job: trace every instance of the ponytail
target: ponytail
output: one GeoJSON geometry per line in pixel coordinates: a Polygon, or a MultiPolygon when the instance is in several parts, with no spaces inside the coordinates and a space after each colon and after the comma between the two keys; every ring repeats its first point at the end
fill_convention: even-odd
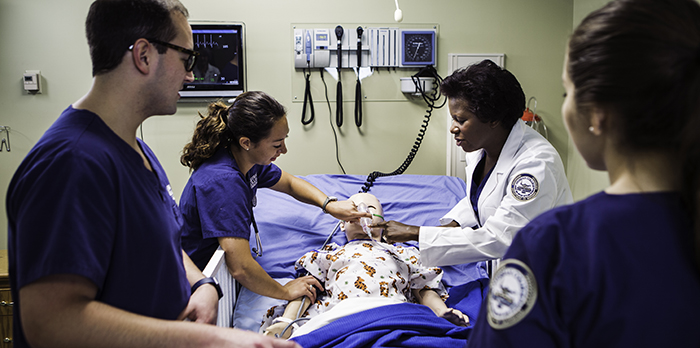
{"type": "Polygon", "coordinates": [[[676,170],[681,174],[681,197],[691,223],[695,264],[700,273],[700,4],[694,0],[617,0],[588,15],[572,34],[569,44],[567,72],[575,88],[575,99],[578,114],[586,114],[597,105],[611,111],[617,125],[614,129],[619,149],[629,153],[642,153],[650,150],[678,154],[676,170]]]}
{"type": "Polygon", "coordinates": [[[200,119],[197,124],[191,141],[184,147],[182,155],[180,159],[181,164],[193,170],[197,169],[201,164],[214,155],[220,146],[227,146],[231,141],[231,136],[227,126],[228,111],[229,107],[220,101],[208,105],[208,113],[206,117],[199,112],[200,119]]]}
{"type": "Polygon", "coordinates": [[[248,91],[237,96],[230,107],[220,101],[210,104],[208,108],[208,113],[206,117],[200,114],[201,119],[197,125],[191,142],[184,147],[180,162],[192,170],[196,170],[202,163],[214,155],[220,146],[228,146],[241,147],[237,140],[243,137],[249,138],[253,143],[257,143],[268,136],[275,122],[285,117],[286,109],[279,102],[269,95],[260,91],[248,91]]]}

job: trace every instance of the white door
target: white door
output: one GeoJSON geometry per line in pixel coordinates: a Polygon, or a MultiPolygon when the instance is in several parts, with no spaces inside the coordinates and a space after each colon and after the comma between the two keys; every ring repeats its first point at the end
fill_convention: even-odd
{"type": "MultiPolygon", "coordinates": [[[[454,139],[449,130],[452,120],[448,109],[447,114],[447,128],[448,133],[447,142],[447,160],[446,175],[455,176],[460,178],[466,181],[465,162],[465,153],[461,148],[456,146],[454,139]]],[[[448,56],[448,70],[450,75],[456,70],[487,59],[491,60],[501,67],[504,67],[504,54],[458,54],[450,53],[448,56]]]]}

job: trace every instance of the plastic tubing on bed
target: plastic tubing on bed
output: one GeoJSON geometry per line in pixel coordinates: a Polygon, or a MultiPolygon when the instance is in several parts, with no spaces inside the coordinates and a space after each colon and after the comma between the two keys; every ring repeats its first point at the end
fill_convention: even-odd
{"type": "Polygon", "coordinates": [[[325,246],[329,243],[333,236],[340,226],[340,225],[342,221],[338,221],[329,235],[321,247],[321,249],[325,248],[325,246]]]}
{"type": "Polygon", "coordinates": [[[304,305],[306,301],[307,297],[304,296],[302,299],[302,301],[298,311],[296,315],[296,319],[299,319],[301,316],[304,309],[304,305]]]}

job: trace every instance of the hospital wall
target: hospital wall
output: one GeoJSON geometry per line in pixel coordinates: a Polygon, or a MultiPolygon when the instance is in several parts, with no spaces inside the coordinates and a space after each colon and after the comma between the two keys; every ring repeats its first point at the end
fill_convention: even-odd
{"type": "MultiPolygon", "coordinates": [[[[448,53],[505,53],[505,65],[520,81],[527,97],[537,97],[537,111],[549,128],[549,138],[569,167],[569,180],[582,184],[574,188],[576,197],[588,196],[597,179],[580,168],[562,122],[560,109],[562,101],[561,72],[565,45],[575,20],[594,3],[596,8],[602,0],[439,0],[431,1],[399,0],[404,16],[403,23],[394,23],[394,0],[357,0],[350,2],[326,0],[183,0],[193,19],[246,22],[248,90],[265,90],[287,107],[290,131],[287,141],[288,153],[278,159],[277,164],[292,174],[342,173],[336,160],[335,141],[330,124],[332,116],[321,89],[314,93],[316,120],[310,127],[300,123],[303,96],[298,95],[298,86],[304,81],[301,72],[293,70],[292,27],[295,23],[372,24],[406,27],[436,23],[439,27],[437,69],[441,76],[447,76],[448,53]]],[[[84,94],[91,86],[89,53],[84,34],[84,21],[91,0],[0,0],[0,98],[0,125],[11,127],[11,152],[0,151],[0,249],[6,248],[7,225],[5,198],[9,182],[20,161],[65,108],[84,94]],[[42,94],[30,95],[22,90],[22,73],[26,70],[42,70],[42,94]]],[[[338,135],[339,158],[346,173],[364,175],[376,170],[390,173],[401,164],[412,146],[424,118],[426,107],[422,101],[404,96],[399,91],[399,77],[412,75],[416,70],[380,70],[363,81],[369,88],[374,83],[393,89],[391,98],[367,101],[364,105],[364,124],[359,130],[353,123],[353,98],[354,76],[344,74],[345,102],[345,122],[338,135]]],[[[176,115],[152,117],[143,123],[143,137],[155,152],[169,176],[175,195],[179,196],[189,176],[189,170],[178,163],[183,145],[190,139],[199,112],[205,112],[204,104],[181,104],[176,115]]],[[[446,107],[434,111],[424,141],[407,174],[444,175],[446,170],[449,116],[446,107]]],[[[335,99],[335,81],[326,74],[331,102],[335,99]]],[[[315,71],[312,78],[317,86],[321,77],[315,71]]]]}
{"type": "MultiPolygon", "coordinates": [[[[609,185],[609,179],[606,172],[602,171],[595,171],[589,168],[581,156],[577,151],[569,136],[568,143],[566,168],[567,170],[567,176],[572,192],[575,201],[585,198],[591,194],[602,190],[609,185]]],[[[609,1],[607,0],[574,0],[573,25],[573,29],[591,12],[601,7],[609,1]]]]}

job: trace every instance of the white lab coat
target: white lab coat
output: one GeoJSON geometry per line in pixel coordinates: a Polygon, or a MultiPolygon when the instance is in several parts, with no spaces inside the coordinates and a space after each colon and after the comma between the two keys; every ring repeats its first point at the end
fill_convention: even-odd
{"type": "Polygon", "coordinates": [[[473,173],[483,154],[483,149],[466,154],[466,184],[467,196],[439,220],[443,226],[453,220],[459,223],[461,227],[420,227],[419,242],[422,262],[427,266],[445,266],[501,258],[504,254],[517,231],[538,215],[554,207],[572,203],[573,201],[561,158],[551,144],[538,133],[519,120],[512,128],[497,162],[483,189],[478,201],[478,220],[474,213],[470,200],[473,173]],[[525,190],[526,194],[518,194],[517,187],[535,182],[532,178],[536,179],[538,190],[525,190]]]}

